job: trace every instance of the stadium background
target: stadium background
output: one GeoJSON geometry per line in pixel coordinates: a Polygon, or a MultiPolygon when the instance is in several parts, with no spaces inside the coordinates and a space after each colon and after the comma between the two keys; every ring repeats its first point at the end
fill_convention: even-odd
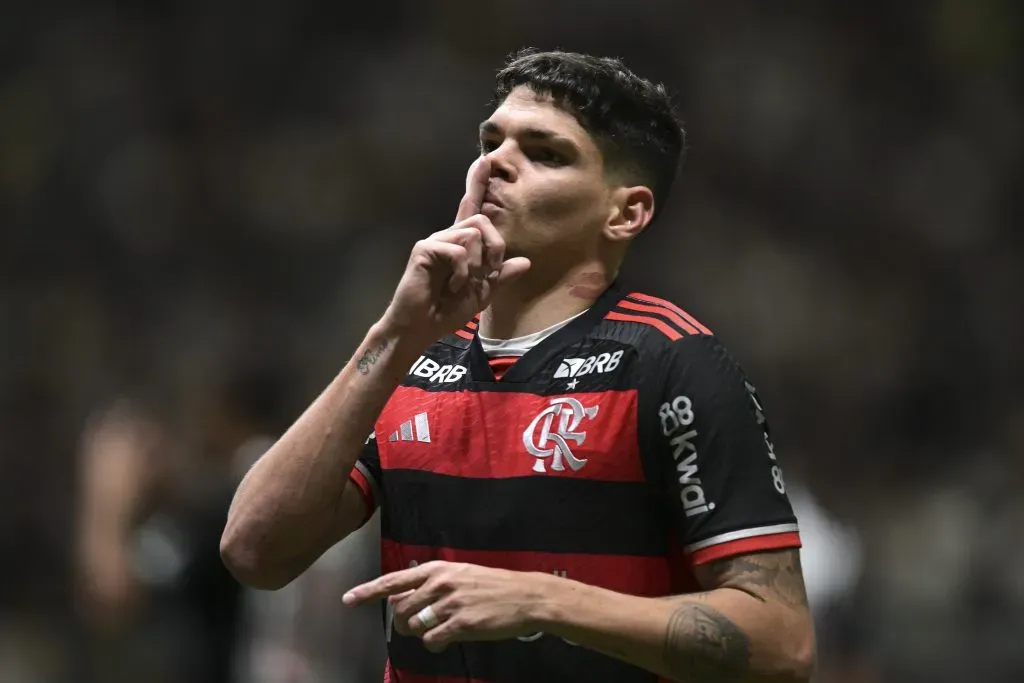
{"type": "Polygon", "coordinates": [[[822,683],[1024,681],[1024,256],[1022,8],[1011,0],[737,2],[574,1],[341,3],[305,0],[100,2],[3,1],[0,10],[0,678],[7,683],[226,681],[212,666],[219,660],[239,662],[237,681],[360,683],[378,676],[381,640],[376,613],[343,610],[339,591],[374,570],[373,526],[327,556],[292,589],[276,596],[237,595],[219,571],[215,541],[236,474],[327,382],[383,307],[414,239],[448,224],[455,210],[495,70],[506,54],[526,44],[612,54],[675,91],[689,133],[689,157],[668,212],[636,245],[624,277],[633,285],[675,299],[720,334],[759,386],[803,521],[807,570],[819,630],[822,683]],[[224,614],[249,614],[236,629],[224,614]]]}

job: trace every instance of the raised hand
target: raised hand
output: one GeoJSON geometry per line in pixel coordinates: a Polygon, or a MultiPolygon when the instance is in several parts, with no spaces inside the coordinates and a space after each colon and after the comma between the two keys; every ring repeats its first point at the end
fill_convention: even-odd
{"type": "Polygon", "coordinates": [[[466,191],[452,226],[417,242],[413,248],[407,266],[383,319],[393,329],[427,344],[459,328],[487,306],[496,291],[527,271],[530,266],[529,260],[521,256],[505,260],[505,242],[488,217],[480,212],[490,176],[490,163],[486,157],[480,157],[471,166],[467,175],[466,191]]]}

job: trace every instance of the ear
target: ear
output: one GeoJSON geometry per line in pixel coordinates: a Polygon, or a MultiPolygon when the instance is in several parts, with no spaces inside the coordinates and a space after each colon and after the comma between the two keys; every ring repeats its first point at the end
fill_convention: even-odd
{"type": "Polygon", "coordinates": [[[608,221],[604,227],[603,234],[610,242],[627,242],[638,236],[649,223],[653,217],[654,207],[654,199],[652,191],[647,186],[632,186],[630,187],[617,187],[612,190],[611,203],[608,221]]]}

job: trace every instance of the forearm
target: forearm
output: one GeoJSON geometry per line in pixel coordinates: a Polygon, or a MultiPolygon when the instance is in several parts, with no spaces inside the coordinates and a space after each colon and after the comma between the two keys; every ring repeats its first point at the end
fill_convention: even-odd
{"type": "Polygon", "coordinates": [[[349,474],[374,423],[395,388],[414,361],[420,348],[408,348],[400,338],[380,324],[373,326],[351,360],[301,416],[247,473],[233,498],[222,540],[222,553],[232,570],[253,585],[286,583],[336,541],[359,526],[362,511],[359,505],[350,505],[353,495],[343,496],[349,483],[349,474]]]}
{"type": "Polygon", "coordinates": [[[539,629],[628,662],[673,680],[689,683],[736,682],[797,682],[809,680],[814,658],[813,631],[807,611],[763,600],[741,590],[722,588],[698,594],[661,599],[639,598],[556,578],[549,580],[546,576],[545,603],[540,609],[539,629]]]}

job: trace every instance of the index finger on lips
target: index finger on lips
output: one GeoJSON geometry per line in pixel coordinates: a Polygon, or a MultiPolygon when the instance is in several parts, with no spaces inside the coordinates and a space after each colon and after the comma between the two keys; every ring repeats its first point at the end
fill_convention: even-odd
{"type": "Polygon", "coordinates": [[[481,156],[473,162],[468,171],[466,183],[466,191],[460,203],[455,220],[455,224],[480,212],[490,176],[490,162],[487,157],[481,156]]]}

